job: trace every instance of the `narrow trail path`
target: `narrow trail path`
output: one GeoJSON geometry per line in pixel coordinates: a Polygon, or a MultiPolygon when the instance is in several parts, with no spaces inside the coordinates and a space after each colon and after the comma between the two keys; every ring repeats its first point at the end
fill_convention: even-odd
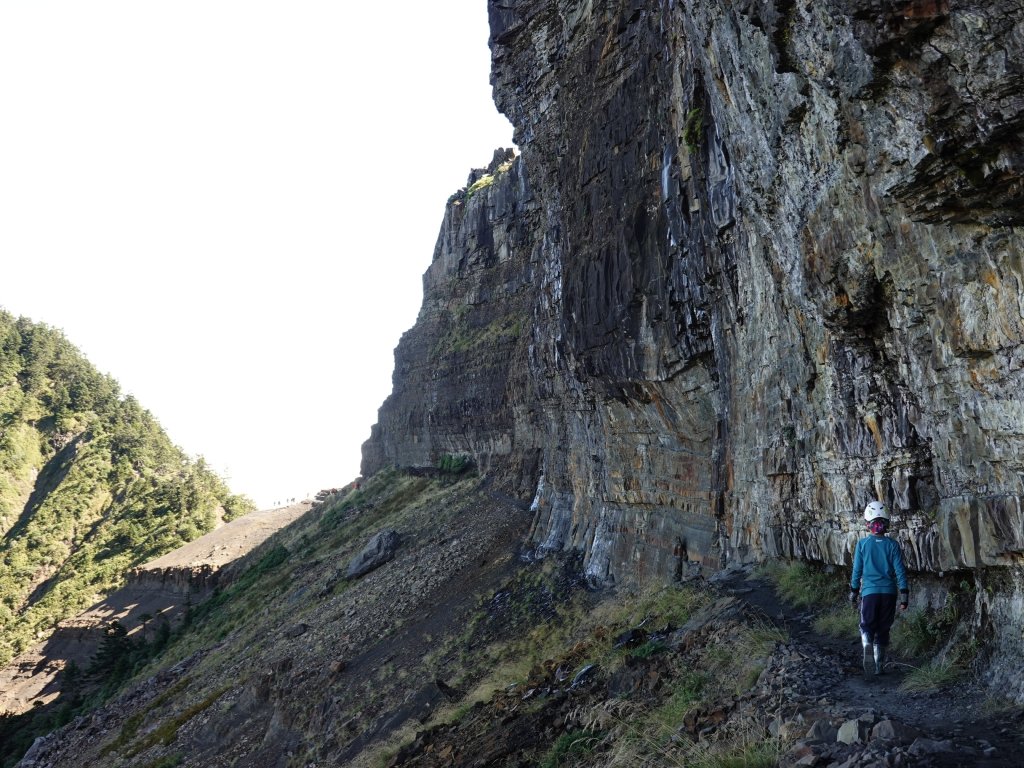
{"type": "Polygon", "coordinates": [[[1018,768],[1024,764],[1024,707],[997,707],[991,690],[984,688],[979,680],[967,676],[946,687],[928,691],[905,691],[900,687],[914,660],[896,658],[883,676],[865,678],[860,666],[860,638],[841,639],[821,634],[812,627],[816,612],[790,605],[781,600],[770,582],[741,572],[722,580],[721,587],[760,611],[771,622],[787,630],[800,663],[809,667],[801,677],[809,681],[809,693],[820,696],[836,709],[845,710],[852,719],[867,711],[904,723],[937,741],[951,740],[953,749],[928,756],[928,766],[988,766],[992,768],[1018,768]]]}

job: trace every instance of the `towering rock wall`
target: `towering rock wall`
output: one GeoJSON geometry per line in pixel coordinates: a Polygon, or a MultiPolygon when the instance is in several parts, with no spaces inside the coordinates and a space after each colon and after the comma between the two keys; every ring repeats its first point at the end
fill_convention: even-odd
{"type": "Polygon", "coordinates": [[[521,152],[505,185],[458,211],[449,208],[416,330],[421,350],[464,311],[518,314],[526,324],[515,343],[464,358],[415,358],[408,338],[398,350],[394,394],[369,445],[369,467],[435,461],[439,452],[474,451],[536,490],[533,542],[548,549],[581,548],[589,576],[603,583],[672,577],[694,560],[714,565],[781,555],[848,564],[867,500],[880,498],[892,507],[909,567],[925,574],[976,568],[979,582],[1003,579],[990,614],[1011,617],[1024,589],[1024,239],[1019,228],[1024,216],[1024,8],[1017,2],[831,0],[816,3],[647,0],[489,0],[496,104],[512,120],[521,152]],[[507,259],[473,259],[452,234],[470,228],[486,242],[484,222],[512,234],[507,259]],[[473,293],[494,304],[489,310],[460,293],[471,273],[491,286],[517,286],[473,293]]]}
{"type": "Polygon", "coordinates": [[[877,496],[894,507],[912,568],[931,571],[1020,563],[1024,540],[1021,508],[1023,435],[1021,210],[1024,15],[1018,3],[958,4],[816,3],[541,2],[491,1],[495,98],[511,119],[548,231],[541,280],[554,286],[538,298],[533,362],[548,429],[538,538],[550,545],[584,546],[594,576],[664,572],[676,555],[722,559],[793,554],[839,564],[848,561],[864,504],[877,496]]]}
{"type": "Polygon", "coordinates": [[[528,181],[511,150],[498,150],[488,168],[473,170],[466,188],[450,197],[431,264],[423,278],[424,300],[415,326],[404,334],[397,349],[392,393],[380,409],[378,421],[363,448],[362,474],[370,475],[385,467],[436,468],[445,456],[471,458],[483,474],[487,474],[518,495],[532,493],[543,439],[536,429],[535,400],[527,358],[535,278],[541,256],[533,239],[542,226],[528,181]]]}

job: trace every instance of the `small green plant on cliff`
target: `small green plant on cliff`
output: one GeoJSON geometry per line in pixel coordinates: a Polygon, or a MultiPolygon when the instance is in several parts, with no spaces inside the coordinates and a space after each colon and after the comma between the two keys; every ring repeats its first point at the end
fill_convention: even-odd
{"type": "Polygon", "coordinates": [[[466,199],[468,200],[477,192],[493,185],[496,177],[492,174],[486,174],[480,178],[467,188],[466,199]]]}
{"type": "Polygon", "coordinates": [[[458,476],[472,469],[473,467],[473,462],[471,457],[464,455],[457,455],[445,454],[440,459],[438,463],[438,468],[443,475],[458,476]]]}
{"type": "Polygon", "coordinates": [[[522,334],[522,318],[513,314],[495,318],[484,326],[473,326],[464,317],[456,316],[456,320],[444,335],[440,337],[432,352],[432,357],[436,358],[455,353],[462,353],[476,349],[480,349],[485,345],[502,345],[517,340],[522,334]]]}
{"type": "Polygon", "coordinates": [[[158,758],[140,767],[142,768],[176,768],[182,764],[184,758],[181,753],[175,753],[158,758]]]}
{"type": "Polygon", "coordinates": [[[467,201],[476,193],[491,186],[497,178],[505,173],[511,168],[513,161],[509,160],[496,167],[493,173],[489,173],[482,176],[474,182],[467,188],[465,199],[467,201]]]}
{"type": "Polygon", "coordinates": [[[688,111],[685,122],[683,138],[691,152],[696,150],[700,142],[703,129],[703,110],[700,108],[693,108],[688,111]]]}
{"type": "Polygon", "coordinates": [[[668,742],[677,731],[685,716],[700,699],[708,678],[705,673],[681,670],[669,683],[671,692],[650,714],[647,718],[649,725],[649,737],[657,744],[662,745],[668,742]]]}

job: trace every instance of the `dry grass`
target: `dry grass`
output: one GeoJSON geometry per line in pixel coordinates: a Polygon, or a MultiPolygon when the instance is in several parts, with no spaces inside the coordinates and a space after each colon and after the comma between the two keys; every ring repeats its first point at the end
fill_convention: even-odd
{"type": "Polygon", "coordinates": [[[922,667],[913,669],[906,676],[901,685],[901,689],[910,692],[917,692],[938,689],[946,686],[954,682],[961,676],[963,671],[951,663],[944,661],[932,660],[922,667]]]}
{"type": "Polygon", "coordinates": [[[759,729],[748,728],[729,739],[717,742],[697,742],[691,744],[683,750],[684,758],[678,765],[688,768],[772,768],[777,765],[783,747],[782,742],[769,736],[759,729]]]}
{"type": "Polygon", "coordinates": [[[860,620],[858,612],[849,607],[844,607],[825,612],[816,617],[813,622],[813,628],[819,633],[833,637],[842,638],[855,638],[859,636],[859,624],[860,620]]]}

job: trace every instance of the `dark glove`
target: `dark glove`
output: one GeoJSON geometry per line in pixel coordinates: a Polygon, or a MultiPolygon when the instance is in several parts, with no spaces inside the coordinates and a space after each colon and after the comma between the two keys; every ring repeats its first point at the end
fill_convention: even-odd
{"type": "Polygon", "coordinates": [[[851,589],[848,598],[851,605],[855,610],[858,604],[859,590],[851,589]]]}
{"type": "Polygon", "coordinates": [[[901,610],[907,610],[909,603],[909,590],[901,590],[900,593],[900,603],[899,603],[901,610]]]}

